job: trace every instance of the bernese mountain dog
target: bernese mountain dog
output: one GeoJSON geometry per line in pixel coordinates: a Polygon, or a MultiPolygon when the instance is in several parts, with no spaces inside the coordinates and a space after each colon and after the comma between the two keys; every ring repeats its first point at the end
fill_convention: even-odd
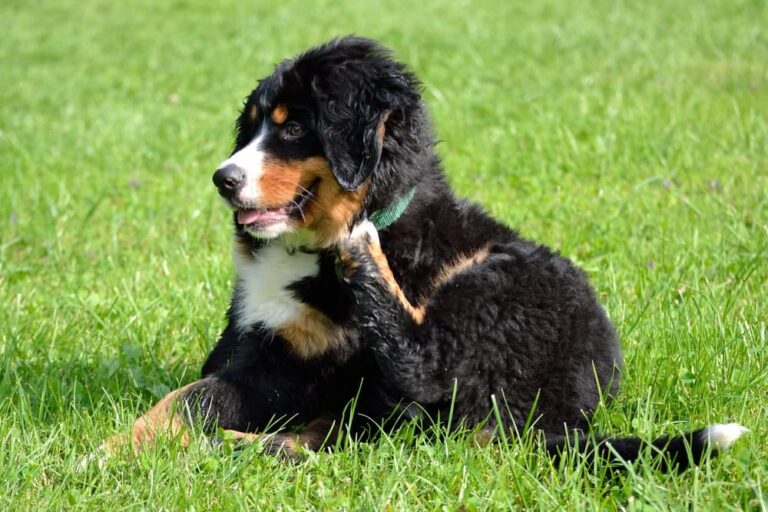
{"type": "Polygon", "coordinates": [[[136,449],[151,443],[161,431],[189,442],[193,424],[212,435],[226,430],[238,441],[261,441],[267,453],[295,458],[304,449],[317,450],[342,430],[353,435],[368,435],[412,421],[473,429],[487,438],[532,427],[543,433],[545,447],[554,456],[569,448],[608,459],[632,461],[645,450],[655,453],[661,469],[684,469],[707,454],[726,448],[746,430],[738,424],[717,424],[679,436],[648,441],[583,434],[600,397],[609,398],[617,392],[622,362],[617,334],[583,272],[555,251],[525,239],[484,212],[480,206],[456,197],[445,179],[418,79],[377,42],[359,37],[341,37],[283,62],[251,92],[237,121],[235,149],[212,176],[216,189],[233,212],[235,281],[226,327],[203,367],[200,379],[171,393],[134,424],[130,435],[115,437],[107,446],[130,442],[136,449]]]}

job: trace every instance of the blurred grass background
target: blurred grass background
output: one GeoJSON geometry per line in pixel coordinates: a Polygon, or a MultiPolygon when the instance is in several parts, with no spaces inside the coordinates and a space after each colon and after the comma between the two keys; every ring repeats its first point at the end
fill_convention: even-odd
{"type": "Polygon", "coordinates": [[[0,6],[4,29],[0,42],[0,464],[7,510],[68,508],[227,509],[532,509],[764,509],[768,508],[766,448],[766,301],[768,218],[768,3],[761,1],[664,1],[418,2],[180,1],[4,1],[0,6]],[[378,38],[421,76],[449,178],[457,190],[528,236],[553,246],[585,267],[622,335],[626,367],[620,399],[598,411],[594,426],[602,431],[651,437],[717,421],[741,421],[754,431],[730,454],[683,476],[657,475],[644,463],[615,479],[583,467],[557,468],[526,443],[475,449],[467,439],[456,435],[437,443],[410,431],[333,455],[316,454],[299,466],[286,466],[248,450],[237,456],[202,448],[179,454],[170,447],[77,474],[74,462],[172,388],[193,379],[222,326],[231,283],[229,215],[219,202],[209,176],[231,148],[233,122],[245,96],[276,62],[331,37],[350,33],[378,38]]]}

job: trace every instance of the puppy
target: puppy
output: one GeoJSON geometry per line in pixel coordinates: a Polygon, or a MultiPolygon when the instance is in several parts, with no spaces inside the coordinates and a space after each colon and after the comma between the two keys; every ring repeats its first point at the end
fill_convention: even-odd
{"type": "Polygon", "coordinates": [[[684,469],[711,450],[725,449],[746,430],[738,424],[715,425],[679,436],[646,442],[636,438],[611,439],[598,435],[576,444],[576,432],[586,427],[600,396],[610,399],[618,389],[622,359],[615,330],[582,271],[554,251],[527,240],[487,215],[479,206],[457,198],[445,179],[417,78],[375,41],[345,36],[283,62],[251,92],[238,119],[234,150],[212,177],[219,193],[233,212],[235,284],[225,330],[204,365],[200,379],[168,395],[134,424],[129,440],[137,449],[153,441],[158,432],[170,432],[188,442],[191,422],[212,433],[221,428],[239,440],[264,442],[266,452],[294,457],[301,446],[317,450],[342,423],[355,434],[396,427],[403,420],[416,418],[453,427],[481,428],[487,434],[524,429],[527,420],[544,435],[547,449],[555,455],[574,443],[585,453],[635,460],[648,444],[655,446],[660,467],[684,469]],[[266,428],[277,423],[284,429],[265,435],[266,428]]]}

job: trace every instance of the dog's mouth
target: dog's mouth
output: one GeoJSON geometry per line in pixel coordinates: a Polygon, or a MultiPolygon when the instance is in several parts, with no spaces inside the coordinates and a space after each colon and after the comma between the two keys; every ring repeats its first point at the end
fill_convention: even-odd
{"type": "Polygon", "coordinates": [[[292,200],[283,206],[272,208],[252,208],[236,206],[237,218],[237,223],[244,227],[257,230],[272,225],[293,220],[304,220],[308,206],[314,198],[319,185],[320,179],[318,178],[307,187],[302,187],[300,193],[295,196],[292,200]]]}

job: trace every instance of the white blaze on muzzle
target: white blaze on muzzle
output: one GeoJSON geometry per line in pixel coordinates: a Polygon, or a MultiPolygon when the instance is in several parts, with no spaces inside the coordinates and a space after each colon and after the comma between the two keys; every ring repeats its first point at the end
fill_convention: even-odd
{"type": "Polygon", "coordinates": [[[241,203],[248,204],[257,204],[262,198],[262,192],[259,186],[259,182],[264,170],[265,153],[261,146],[264,139],[264,132],[262,131],[247,145],[232,155],[218,166],[220,169],[230,165],[235,165],[245,172],[245,182],[240,190],[232,198],[241,203]]]}

